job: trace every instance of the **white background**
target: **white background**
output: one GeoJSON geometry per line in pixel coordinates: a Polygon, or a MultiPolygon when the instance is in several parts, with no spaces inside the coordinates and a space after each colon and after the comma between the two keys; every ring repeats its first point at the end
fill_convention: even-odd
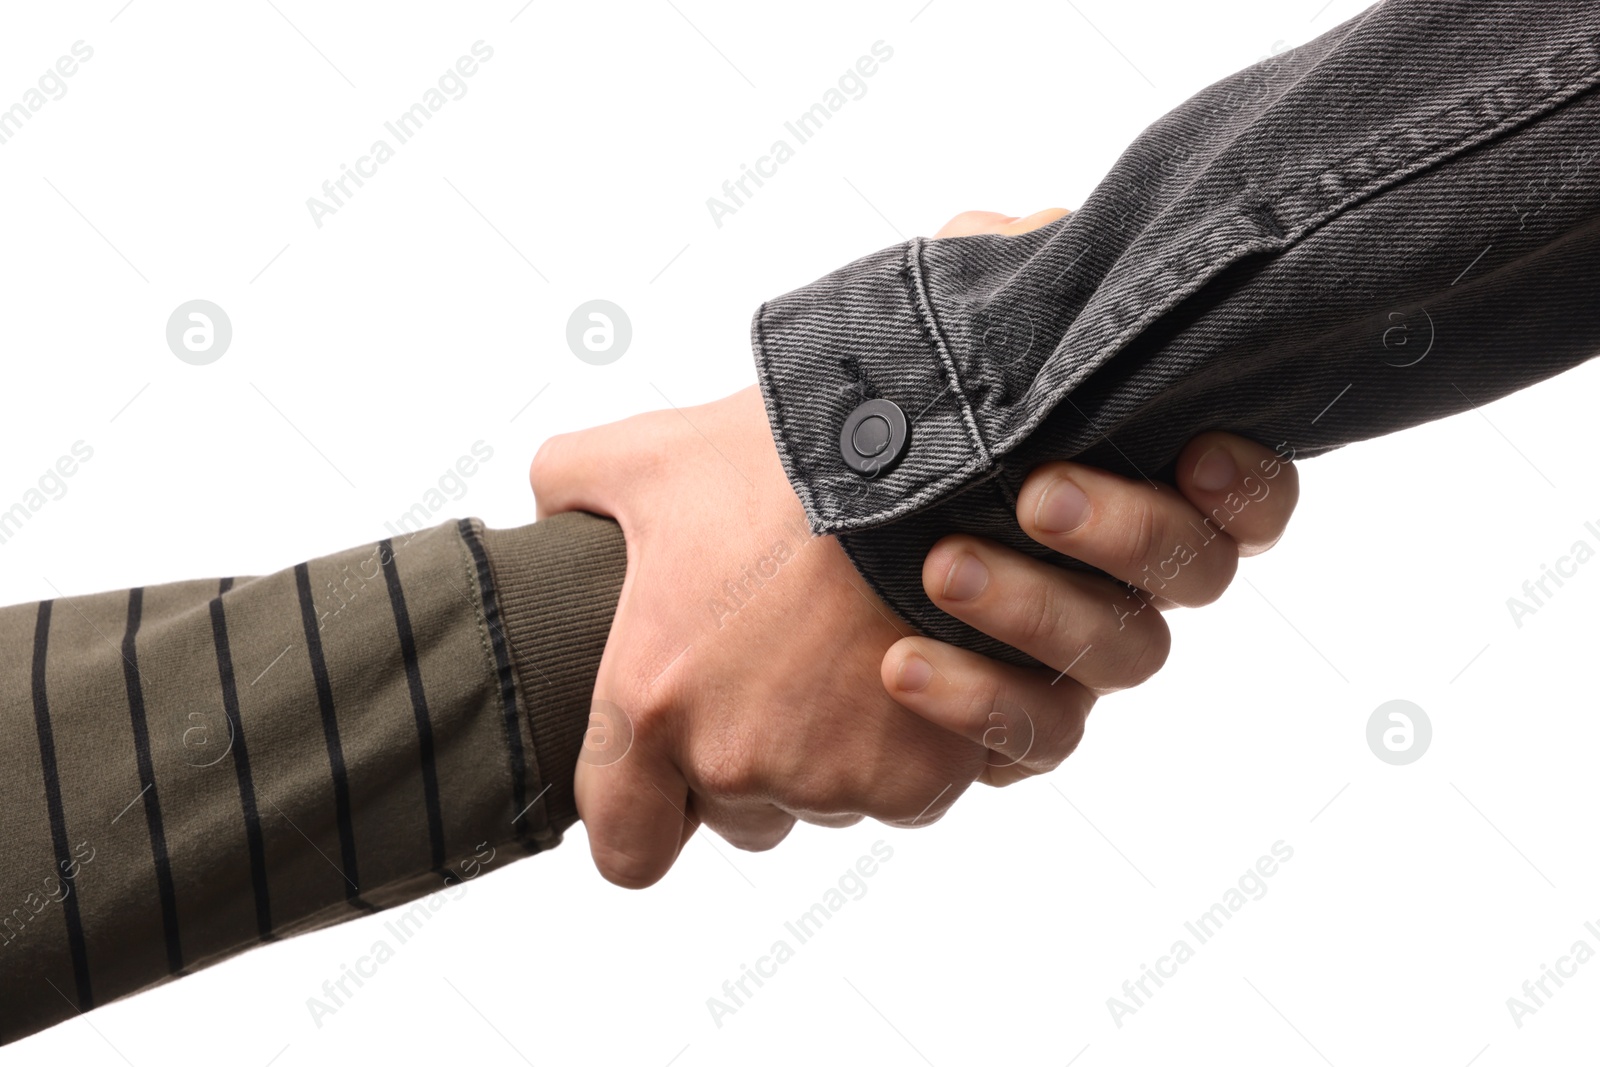
{"type": "MultiPolygon", "coordinates": [[[[0,153],[5,386],[0,438],[0,504],[10,506],[80,438],[95,456],[0,554],[0,603],[200,576],[260,573],[377,537],[480,438],[496,451],[451,510],[508,526],[532,520],[525,464],[545,436],[651,408],[713,399],[753,381],[747,320],[757,302],[971,207],[1018,213],[1081,201],[1141,127],[1209,82],[1357,14],[1360,0],[1026,3],[902,0],[761,5],[699,0],[602,4],[340,5],[99,0],[78,5],[6,5],[0,43],[0,106],[10,106],[78,39],[95,55],[0,153]],[[427,127],[319,229],[304,205],[481,38],[495,54],[427,127]],[[867,87],[720,229],[704,204],[881,39],[895,50],[867,87]],[[569,312],[596,296],[623,305],[635,326],[632,349],[609,367],[580,363],[563,340],[569,312]],[[233,347],[213,366],[181,364],[164,343],[168,314],[194,297],[218,302],[233,320],[233,347]]],[[[642,894],[613,889],[592,871],[580,827],[559,850],[477,880],[319,1029],[305,1003],[380,935],[381,917],[264,949],[0,1050],[0,1063],[134,1064],[403,1062],[689,1064],[781,1063],[1258,1064],[1570,1063],[1591,1054],[1600,962],[1585,967],[1519,1030],[1505,1004],[1600,919],[1592,643],[1600,561],[1516,627],[1505,602],[1600,520],[1591,442],[1596,372],[1587,368],[1477,412],[1310,462],[1291,534],[1212,609],[1174,616],[1175,654],[1155,682],[1100,704],[1082,750],[1056,774],[999,792],[978,789],[932,829],[800,829],[775,853],[744,855],[701,833],[663,884],[642,894]],[[852,902],[719,1029],[705,1005],[880,838],[895,852],[852,902]],[[1108,1002],[1279,841],[1294,858],[1137,1013],[1114,1024],[1108,1002]],[[1433,747],[1410,767],[1380,763],[1364,739],[1372,709],[1395,697],[1416,701],[1433,720],[1433,747]]]]}

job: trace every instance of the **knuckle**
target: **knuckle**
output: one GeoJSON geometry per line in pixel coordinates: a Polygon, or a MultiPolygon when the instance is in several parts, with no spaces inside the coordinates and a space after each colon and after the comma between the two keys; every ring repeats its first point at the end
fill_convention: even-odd
{"type": "Polygon", "coordinates": [[[862,822],[865,816],[858,813],[825,814],[807,811],[801,811],[796,816],[797,820],[813,825],[829,828],[847,828],[862,822]]]}
{"type": "Polygon", "coordinates": [[[1038,732],[1031,749],[1021,761],[1022,766],[1032,773],[1045,773],[1056,768],[1076,751],[1084,735],[1087,717],[1095,701],[1094,695],[1086,690],[1079,690],[1041,716],[1045,721],[1045,726],[1036,728],[1038,732]]]}
{"type": "Polygon", "coordinates": [[[1117,562],[1135,570],[1153,557],[1162,538],[1165,526],[1154,501],[1141,498],[1130,503],[1120,517],[1120,540],[1113,550],[1117,562]]]}
{"type": "Polygon", "coordinates": [[[692,775],[696,791],[718,800],[739,800],[748,799],[759,794],[762,786],[761,778],[750,759],[731,747],[721,746],[695,754],[692,775]]]}
{"type": "Polygon", "coordinates": [[[960,742],[971,754],[959,765],[937,756],[923,755],[906,759],[879,780],[857,809],[888,825],[904,827],[921,827],[936,821],[951,807],[969,782],[981,771],[983,760],[982,750],[966,742],[960,742]]]}
{"type": "Polygon", "coordinates": [[[1155,615],[1151,623],[1144,626],[1137,639],[1137,644],[1127,664],[1125,687],[1131,687],[1143,684],[1163,668],[1169,656],[1171,647],[1171,634],[1169,628],[1159,615],[1155,615]]]}
{"type": "Polygon", "coordinates": [[[724,829],[717,829],[718,834],[734,847],[742,851],[751,852],[762,852],[772,850],[787,837],[794,824],[793,818],[781,823],[770,822],[757,826],[734,826],[724,829]]]}
{"type": "Polygon", "coordinates": [[[899,828],[922,828],[938,822],[954,805],[962,790],[952,787],[946,788],[947,779],[943,779],[928,789],[915,791],[905,790],[892,801],[882,804],[873,814],[878,821],[899,828]]]}
{"type": "Polygon", "coordinates": [[[1012,725],[1014,707],[1005,697],[1006,690],[993,664],[966,672],[956,679],[947,706],[956,713],[954,730],[934,740],[933,746],[919,748],[909,778],[940,777],[941,783],[964,770],[962,760],[978,747],[979,755],[994,744],[1001,743],[1012,725]]]}
{"type": "Polygon", "coordinates": [[[936,805],[923,813],[903,816],[882,816],[877,820],[888,826],[899,829],[918,829],[930,827],[940,821],[950,810],[951,805],[936,805]]]}
{"type": "Polygon", "coordinates": [[[1202,561],[1199,579],[1183,602],[1189,606],[1203,606],[1214,602],[1219,599],[1230,585],[1237,571],[1238,561],[1238,550],[1235,541],[1220,538],[1198,550],[1202,561]]]}
{"type": "Polygon", "coordinates": [[[641,855],[600,842],[596,841],[591,844],[592,858],[599,873],[608,881],[620,887],[630,889],[643,889],[655,884],[667,872],[658,859],[647,855],[641,855]]]}
{"type": "Polygon", "coordinates": [[[1080,714],[1072,720],[1047,750],[1046,759],[1037,766],[1040,772],[1053,770],[1071,756],[1079,746],[1086,732],[1086,718],[1080,714]]]}
{"type": "Polygon", "coordinates": [[[769,851],[777,846],[787,834],[776,834],[768,832],[757,834],[737,834],[731,836],[724,834],[724,839],[737,850],[745,852],[757,853],[769,851]]]}
{"type": "Polygon", "coordinates": [[[1053,580],[1029,582],[1025,594],[1015,609],[1014,621],[1016,626],[1015,639],[1005,642],[1012,645],[1028,644],[1035,647],[1055,637],[1062,629],[1064,617],[1060,594],[1053,580]]]}
{"type": "Polygon", "coordinates": [[[668,700],[649,700],[635,698],[625,705],[615,704],[607,710],[610,720],[607,724],[619,734],[626,734],[632,745],[642,750],[664,752],[669,751],[678,726],[673,704],[668,700]]]}
{"type": "Polygon", "coordinates": [[[924,558],[922,573],[923,587],[929,598],[937,602],[943,598],[944,584],[952,566],[965,554],[977,554],[981,549],[975,538],[962,534],[946,535],[935,543],[924,558]]]}
{"type": "Polygon", "coordinates": [[[982,686],[973,696],[974,719],[979,722],[977,741],[987,750],[999,751],[1019,743],[1025,745],[1030,744],[1034,730],[1031,718],[1022,707],[1007,699],[999,686],[991,683],[982,686]]]}
{"type": "Polygon", "coordinates": [[[788,809],[824,815],[833,814],[849,809],[850,794],[855,790],[835,784],[830,784],[816,775],[803,775],[787,783],[781,794],[782,805],[788,809]]]}
{"type": "Polygon", "coordinates": [[[1265,539],[1275,541],[1283,535],[1297,506],[1299,498],[1298,473],[1292,465],[1286,465],[1280,472],[1280,480],[1275,490],[1277,495],[1276,506],[1269,514],[1265,539]]]}
{"type": "Polygon", "coordinates": [[[988,751],[984,764],[992,771],[1031,765],[1047,755],[1051,750],[1053,727],[1040,725],[1039,717],[1030,713],[1019,716],[1008,716],[1004,722],[997,721],[991,728],[986,747],[988,751]]]}
{"type": "Polygon", "coordinates": [[[543,441],[535,453],[529,469],[529,477],[530,483],[536,492],[543,486],[549,486],[561,467],[564,454],[569,444],[570,434],[558,434],[543,441]]]}

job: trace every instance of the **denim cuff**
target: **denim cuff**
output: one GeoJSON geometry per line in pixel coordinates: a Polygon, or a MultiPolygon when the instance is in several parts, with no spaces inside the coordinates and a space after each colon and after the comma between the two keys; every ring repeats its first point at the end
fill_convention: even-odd
{"type": "Polygon", "coordinates": [[[993,469],[993,462],[930,307],[920,266],[921,238],[876,252],[759,308],[752,322],[752,344],[773,434],[786,473],[806,509],[813,532],[821,535],[880,525],[904,517],[993,469]],[[853,411],[874,399],[891,399],[904,413],[908,433],[899,454],[867,475],[850,468],[841,455],[840,433],[853,411]]]}
{"type": "Polygon", "coordinates": [[[1017,662],[1019,656],[938,611],[921,589],[921,559],[937,538],[957,531],[986,537],[1056,564],[1083,567],[1026,539],[1014,518],[1015,495],[1030,468],[1068,458],[1140,480],[1167,480],[1183,443],[1204,430],[1225,429],[1302,458],[1464,410],[1559,372],[1600,352],[1600,161],[1600,8],[1557,0],[1387,0],[1316,39],[1207,88],[1143,131],[1078,211],[1031,234],[912,240],[866,257],[761,307],[752,328],[758,372],[780,458],[817,534],[836,534],[862,574],[896,612],[932,636],[1017,662]],[[867,434],[868,465],[851,431],[884,410],[906,427],[902,437],[867,434]]]}

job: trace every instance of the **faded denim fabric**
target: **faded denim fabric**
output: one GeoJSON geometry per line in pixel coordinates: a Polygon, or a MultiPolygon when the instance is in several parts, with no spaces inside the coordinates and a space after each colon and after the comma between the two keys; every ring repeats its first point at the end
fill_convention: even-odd
{"type": "Polygon", "coordinates": [[[1169,480],[1176,452],[1199,431],[1229,429],[1299,459],[1478,406],[1587,360],[1600,346],[1600,5],[1586,0],[1386,0],[1314,41],[1236,74],[1201,92],[1141,133],[1079,211],[1033,234],[908,241],[864,258],[760,308],[752,328],[758,370],[781,459],[817,533],[836,533],[863,575],[894,609],[929,635],[1016,662],[1032,661],[937,610],[921,590],[922,559],[938,538],[959,530],[1059,563],[1082,568],[1025,537],[1014,519],[1015,498],[1026,473],[1044,461],[1070,458],[1130,476],[1169,480]],[[908,447],[897,464],[870,478],[847,467],[839,452],[840,425],[865,398],[892,399],[911,421],[908,447]]]}

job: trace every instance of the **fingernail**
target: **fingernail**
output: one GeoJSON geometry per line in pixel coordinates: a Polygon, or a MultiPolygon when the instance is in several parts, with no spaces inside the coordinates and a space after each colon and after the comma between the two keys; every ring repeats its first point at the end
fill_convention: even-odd
{"type": "Polygon", "coordinates": [[[1229,452],[1220,446],[1212,449],[1203,455],[1196,465],[1192,480],[1195,487],[1204,491],[1219,491],[1232,485],[1238,473],[1237,465],[1229,452]]]}
{"type": "Polygon", "coordinates": [[[984,564],[974,556],[964,554],[950,567],[943,591],[943,596],[945,600],[962,601],[974,599],[984,591],[988,584],[989,574],[984,564]]]}
{"type": "Polygon", "coordinates": [[[1087,521],[1090,513],[1090,503],[1084,492],[1067,478],[1059,478],[1045,490],[1036,507],[1035,520],[1038,527],[1045,532],[1064,533],[1077,529],[1087,521]]]}
{"type": "Polygon", "coordinates": [[[903,659],[897,674],[896,681],[897,688],[906,692],[917,692],[926,687],[933,675],[933,668],[927,660],[915,653],[908,653],[903,659]]]}

